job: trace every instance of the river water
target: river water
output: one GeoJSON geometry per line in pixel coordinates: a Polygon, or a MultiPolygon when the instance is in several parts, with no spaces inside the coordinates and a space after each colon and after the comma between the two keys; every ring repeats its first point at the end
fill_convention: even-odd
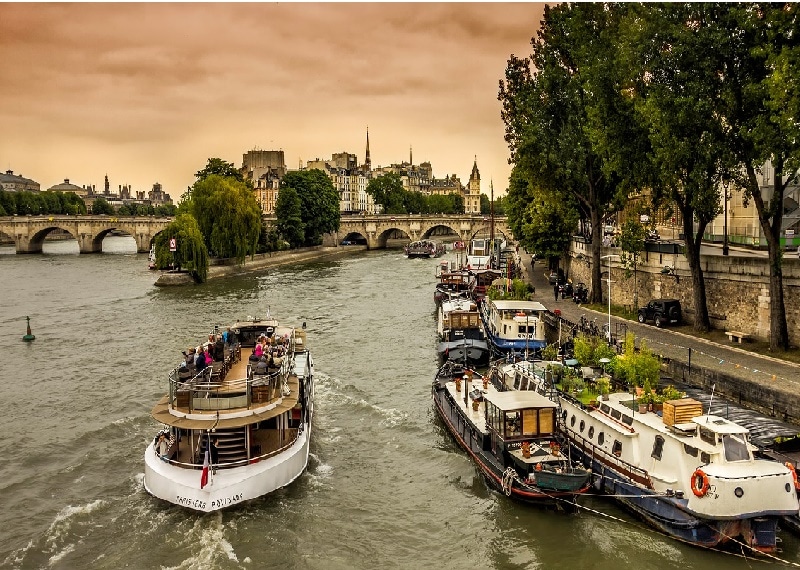
{"type": "MultiPolygon", "coordinates": [[[[47,244],[43,255],[0,255],[0,343],[5,347],[0,376],[4,385],[0,478],[0,568],[340,569],[363,568],[466,568],[689,569],[766,567],[764,563],[686,546],[648,530],[605,498],[585,497],[579,502],[588,508],[572,515],[521,506],[490,490],[435,417],[429,391],[437,366],[435,354],[434,260],[406,260],[398,250],[360,252],[338,260],[283,267],[188,288],[154,288],[155,274],[147,270],[147,254],[134,254],[124,240],[103,249],[120,255],[75,255],[69,243],[47,244]],[[155,500],[142,489],[144,447],[160,426],[149,416],[153,404],[166,391],[166,372],[180,360],[182,351],[202,339],[214,324],[225,325],[241,317],[266,314],[267,309],[283,323],[307,323],[309,343],[316,365],[317,393],[309,469],[287,489],[223,512],[203,515],[155,500]],[[21,342],[28,314],[36,341],[21,342]]],[[[783,532],[783,560],[800,561],[798,538],[783,532]]]]}

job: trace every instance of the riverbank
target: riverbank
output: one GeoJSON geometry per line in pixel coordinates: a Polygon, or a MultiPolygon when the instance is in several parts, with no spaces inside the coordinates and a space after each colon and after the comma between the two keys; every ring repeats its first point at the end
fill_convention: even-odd
{"type": "MultiPolygon", "coordinates": [[[[240,275],[286,264],[302,262],[332,259],[367,250],[367,246],[353,245],[355,246],[318,246],[256,255],[251,258],[249,256],[242,265],[225,259],[223,263],[212,265],[208,268],[207,280],[223,278],[233,275],[240,275]]],[[[193,285],[195,283],[188,273],[182,272],[178,273],[163,271],[153,285],[163,287],[193,285]]]]}

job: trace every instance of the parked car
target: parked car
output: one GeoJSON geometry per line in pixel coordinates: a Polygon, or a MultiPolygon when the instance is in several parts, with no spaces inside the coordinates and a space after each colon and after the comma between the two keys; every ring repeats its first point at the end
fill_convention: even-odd
{"type": "Polygon", "coordinates": [[[656,327],[661,327],[667,324],[680,324],[682,311],[680,301],[676,299],[659,299],[652,300],[644,307],[638,308],[638,322],[645,323],[648,321],[653,321],[656,327]]]}
{"type": "Polygon", "coordinates": [[[549,274],[548,280],[550,285],[556,285],[559,281],[559,275],[555,270],[551,270],[549,274]]]}

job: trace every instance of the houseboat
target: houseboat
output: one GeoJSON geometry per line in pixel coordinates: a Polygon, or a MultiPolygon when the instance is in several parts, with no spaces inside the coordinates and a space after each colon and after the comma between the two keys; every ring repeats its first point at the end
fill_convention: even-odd
{"type": "MultiPolygon", "coordinates": [[[[593,487],[610,496],[658,530],[681,541],[701,547],[714,548],[728,545],[737,550],[744,548],[749,552],[774,553],[778,550],[778,521],[798,514],[798,502],[793,475],[787,466],[777,461],[757,459],[747,429],[727,419],[703,412],[701,403],[689,397],[665,402],[662,414],[636,411],[632,394],[621,392],[609,394],[593,405],[585,405],[570,395],[559,392],[561,428],[567,437],[572,455],[593,471],[593,487]]],[[[521,361],[499,367],[493,371],[492,380],[514,390],[552,393],[548,367],[542,363],[521,361]]]]}
{"type": "Polygon", "coordinates": [[[480,304],[480,312],[486,336],[493,352],[500,355],[533,353],[545,347],[545,323],[542,317],[547,310],[541,303],[533,301],[507,300],[495,300],[484,298],[480,304]]]}
{"type": "Polygon", "coordinates": [[[437,325],[438,339],[437,353],[442,360],[451,360],[471,366],[483,366],[488,364],[490,353],[489,347],[485,337],[477,305],[473,300],[461,297],[441,301],[439,308],[437,325]]]}
{"type": "Polygon", "coordinates": [[[437,414],[459,446],[467,452],[490,486],[521,502],[543,506],[574,507],[576,497],[590,488],[590,474],[588,470],[570,460],[557,433],[557,403],[535,392],[499,391],[479,374],[453,361],[448,361],[438,370],[432,385],[432,394],[437,414]]]}

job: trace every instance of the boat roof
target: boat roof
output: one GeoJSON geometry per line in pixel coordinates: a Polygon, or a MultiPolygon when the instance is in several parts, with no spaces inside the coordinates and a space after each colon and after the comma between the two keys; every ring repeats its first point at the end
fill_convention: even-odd
{"type": "Polygon", "coordinates": [[[508,411],[532,408],[544,408],[548,407],[553,408],[558,407],[555,403],[534,391],[515,391],[491,392],[484,394],[484,398],[503,411],[508,411]]]}
{"type": "Polygon", "coordinates": [[[723,434],[742,433],[749,433],[748,429],[722,417],[713,415],[705,415],[693,418],[692,422],[702,428],[708,429],[717,433],[723,434]]]}
{"type": "Polygon", "coordinates": [[[533,301],[509,300],[493,300],[491,302],[496,309],[501,310],[524,311],[522,310],[541,311],[547,311],[546,307],[539,302],[533,301]]]}

